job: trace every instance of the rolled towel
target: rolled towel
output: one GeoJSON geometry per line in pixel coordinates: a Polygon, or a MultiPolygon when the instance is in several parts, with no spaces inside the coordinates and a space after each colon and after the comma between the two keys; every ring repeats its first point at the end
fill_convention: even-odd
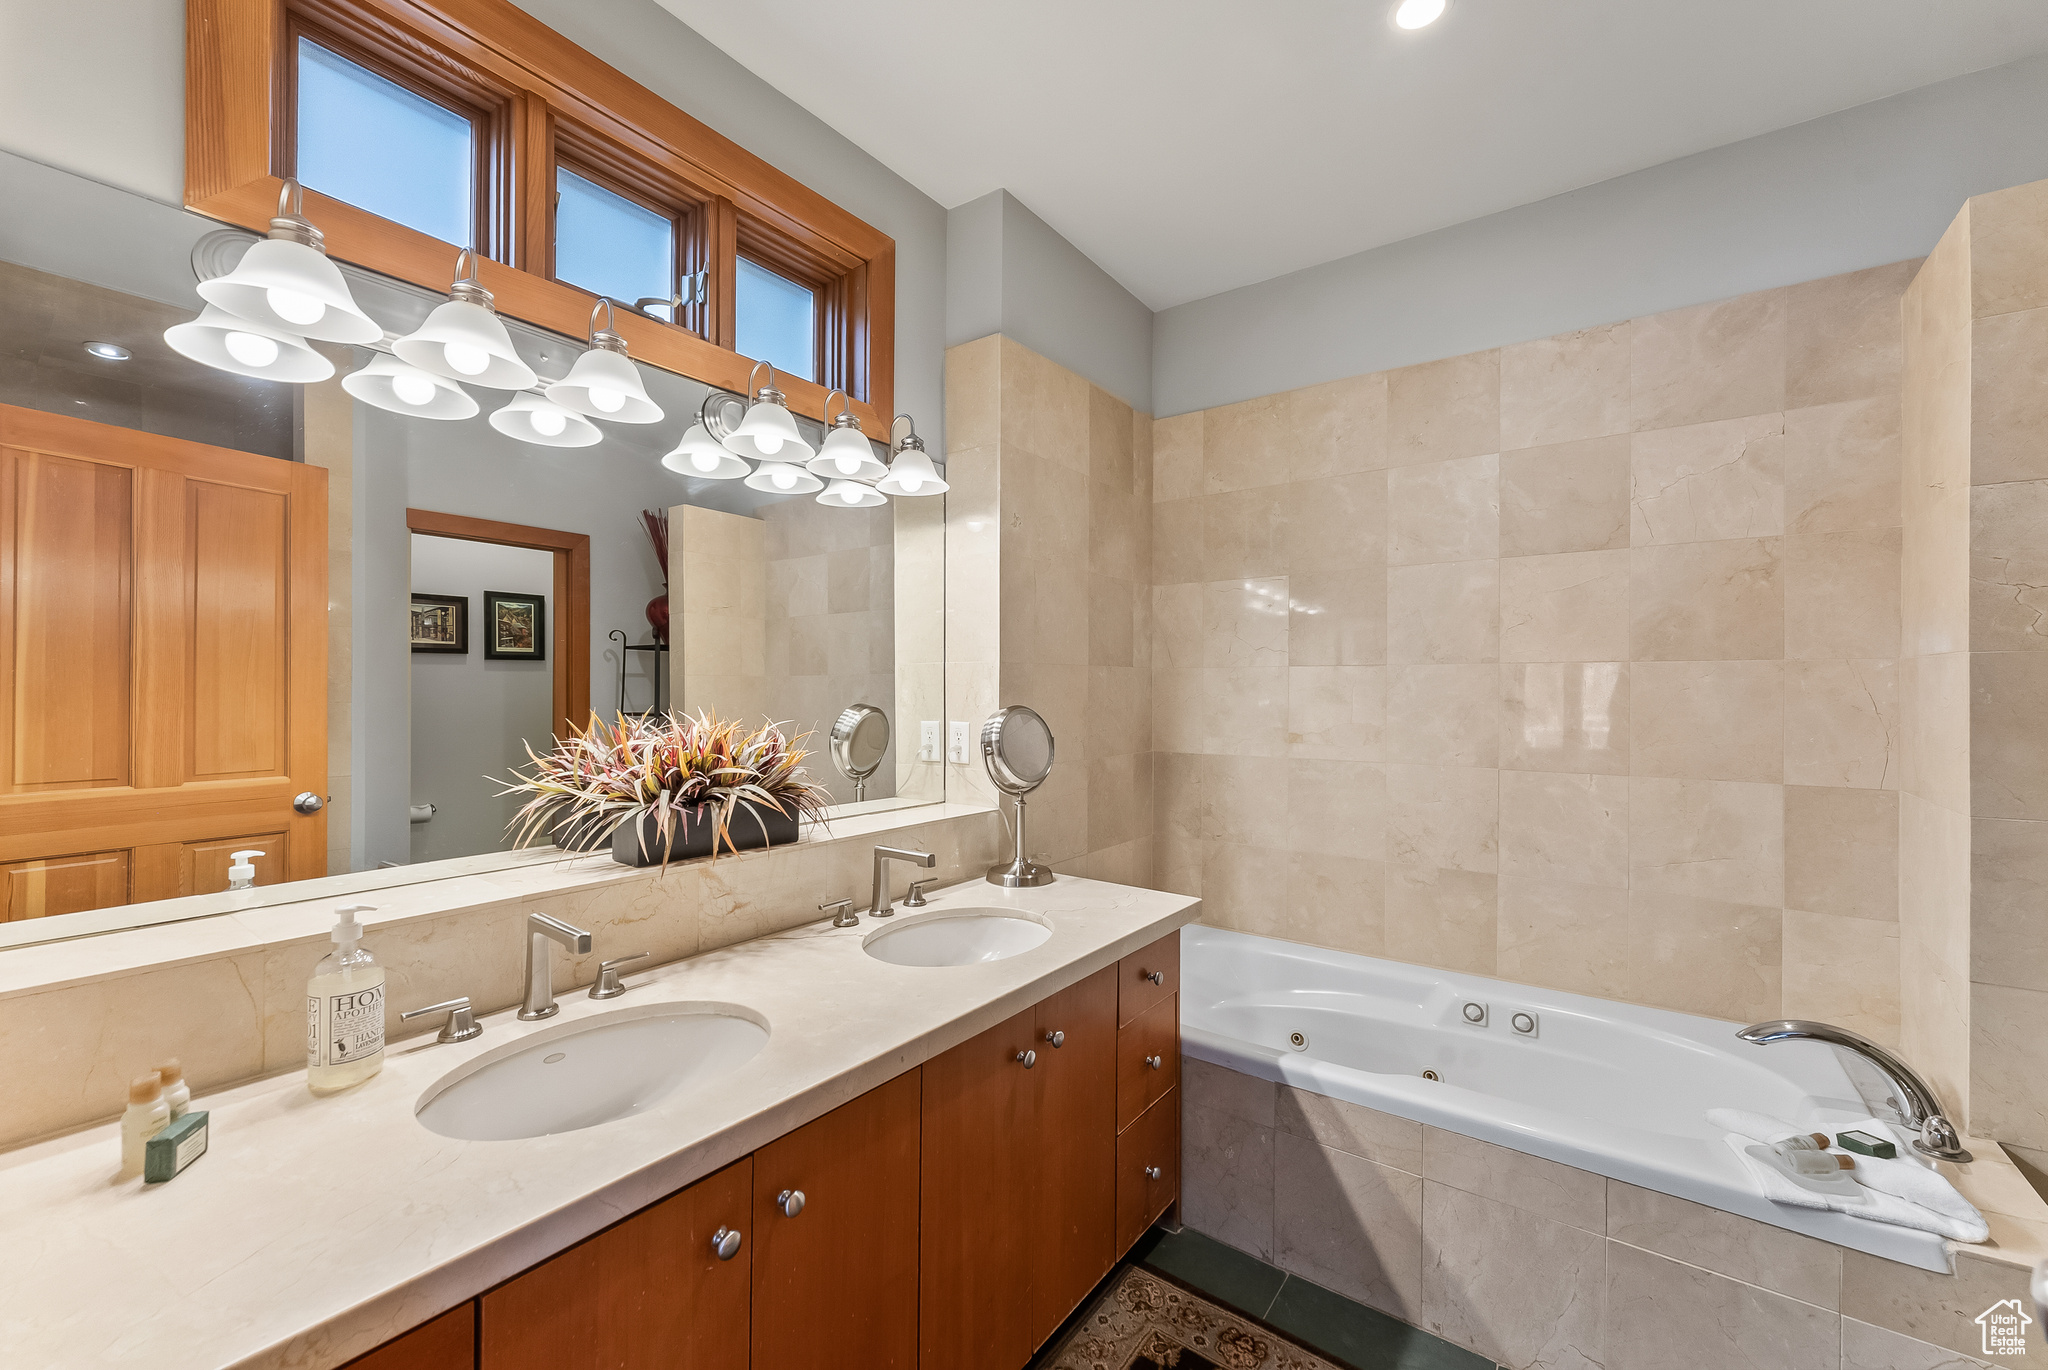
{"type": "Polygon", "coordinates": [[[1707,1110],[1704,1116],[1708,1123],[1724,1132],[1731,1132],[1767,1145],[1799,1132],[1796,1128],[1775,1118],[1743,1110],[1717,1108],[1707,1110]]]}
{"type": "MultiPolygon", "coordinates": [[[[1855,1183],[1838,1180],[1811,1180],[1794,1175],[1769,1148],[1771,1144],[1800,1130],[1777,1119],[1741,1110],[1713,1109],[1705,1115],[1709,1124],[1729,1133],[1727,1144],[1743,1161],[1766,1198],[1781,1204],[1842,1212],[1875,1221],[1927,1231],[1967,1244],[1987,1241],[1990,1229],[1980,1213],[1937,1171],[1912,1159],[1901,1158],[1893,1161],[1855,1155],[1855,1168],[1844,1175],[1855,1183]]],[[[1857,1127],[1896,1137],[1897,1129],[1869,1118],[1857,1127]]]]}

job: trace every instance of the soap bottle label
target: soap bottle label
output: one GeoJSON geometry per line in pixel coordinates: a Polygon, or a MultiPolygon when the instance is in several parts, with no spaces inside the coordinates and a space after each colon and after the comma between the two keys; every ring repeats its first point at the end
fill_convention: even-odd
{"type": "Polygon", "coordinates": [[[381,985],[330,995],[308,997],[309,1064],[315,1067],[350,1063],[375,1054],[384,1048],[384,989],[381,985]]]}

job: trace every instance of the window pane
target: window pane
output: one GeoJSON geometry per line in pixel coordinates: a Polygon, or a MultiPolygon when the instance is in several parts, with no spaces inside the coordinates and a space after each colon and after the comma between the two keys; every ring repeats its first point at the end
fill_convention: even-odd
{"type": "Polygon", "coordinates": [[[741,355],[768,362],[778,371],[816,382],[815,335],[815,297],[811,290],[742,257],[738,259],[735,304],[736,348],[741,355]]]}
{"type": "MultiPolygon", "coordinates": [[[[567,170],[558,168],[555,228],[555,277],[629,305],[642,298],[671,299],[675,293],[674,221],[567,170]]],[[[672,308],[650,308],[650,312],[670,319],[672,308]]]]}
{"type": "Polygon", "coordinates": [[[303,38],[299,43],[296,175],[304,185],[440,239],[473,247],[474,130],[470,120],[303,38]]]}

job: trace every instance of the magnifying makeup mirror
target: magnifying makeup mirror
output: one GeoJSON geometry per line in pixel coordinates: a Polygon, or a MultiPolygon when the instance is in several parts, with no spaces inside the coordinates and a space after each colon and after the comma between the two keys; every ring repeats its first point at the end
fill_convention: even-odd
{"type": "Polygon", "coordinates": [[[830,752],[835,765],[843,774],[854,781],[854,803],[862,802],[867,780],[881,764],[891,739],[891,728],[884,710],[871,704],[855,703],[844,710],[834,723],[830,736],[830,752]]]}
{"type": "Polygon", "coordinates": [[[981,751],[988,774],[996,787],[1013,798],[1015,809],[1013,861],[989,868],[986,881],[1007,888],[1044,886],[1055,881],[1051,869],[1031,862],[1027,857],[1024,796],[1042,784],[1052,769],[1055,750],[1054,737],[1042,717],[1026,706],[1009,706],[988,717],[981,732],[981,751]]]}

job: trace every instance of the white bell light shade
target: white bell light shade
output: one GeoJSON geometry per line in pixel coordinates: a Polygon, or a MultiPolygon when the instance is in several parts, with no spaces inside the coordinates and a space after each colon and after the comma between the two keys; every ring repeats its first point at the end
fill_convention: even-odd
{"type": "Polygon", "coordinates": [[[356,304],[338,268],[319,248],[291,238],[278,236],[274,235],[250,245],[233,272],[200,283],[196,290],[203,299],[239,317],[311,338],[351,344],[373,343],[383,336],[383,329],[356,304]]]}
{"type": "Polygon", "coordinates": [[[459,420],[474,416],[481,409],[477,400],[453,382],[413,366],[393,356],[378,354],[365,366],[342,379],[343,389],[354,397],[383,410],[407,416],[441,420],[459,420]]]}
{"type": "Polygon", "coordinates": [[[537,375],[515,352],[509,335],[489,304],[453,298],[434,309],[419,329],[393,343],[393,351],[404,361],[445,378],[503,390],[523,390],[537,383],[537,375]]]}
{"type": "Polygon", "coordinates": [[[800,434],[785,404],[782,393],[770,387],[760,391],[737,429],[724,440],[724,446],[735,455],[765,462],[806,463],[813,457],[814,451],[800,434]]]}
{"type": "Polygon", "coordinates": [[[842,479],[872,483],[880,479],[887,469],[874,455],[869,441],[855,425],[832,427],[827,434],[817,456],[809,461],[807,467],[812,473],[828,480],[842,479]]]}
{"type": "Polygon", "coordinates": [[[335,373],[334,363],[306,345],[303,338],[282,328],[237,316],[210,302],[195,319],[166,329],[164,339],[173,350],[190,359],[213,368],[258,379],[294,383],[322,382],[335,373]]]}
{"type": "MultiPolygon", "coordinates": [[[[648,397],[639,373],[625,353],[622,341],[615,348],[594,338],[592,347],[577,359],[566,377],[548,386],[548,396],[553,402],[592,418],[636,424],[659,422],[664,416],[662,409],[648,397]]],[[[610,334],[599,334],[599,338],[616,337],[610,334]]]]}
{"type": "Polygon", "coordinates": [[[810,474],[803,466],[789,462],[765,462],[754,470],[744,481],[745,487],[773,494],[812,494],[824,488],[825,482],[810,474]]]}
{"type": "Polygon", "coordinates": [[[544,396],[523,392],[515,395],[510,402],[490,415],[489,422],[494,429],[519,441],[550,447],[573,448],[594,445],[602,440],[602,434],[589,420],[552,402],[544,396]]]}
{"type": "Polygon", "coordinates": [[[692,425],[677,446],[662,458],[663,466],[685,476],[719,480],[743,478],[752,470],[746,462],[724,450],[701,422],[692,425]]]}
{"type": "Polygon", "coordinates": [[[817,502],[828,507],[841,508],[874,507],[886,504],[888,500],[872,486],[848,479],[832,479],[826,489],[817,495],[817,502]]]}
{"type": "Polygon", "coordinates": [[[875,486],[884,495],[914,497],[944,493],[949,487],[921,446],[912,447],[906,445],[895,457],[885,476],[875,486]]]}

